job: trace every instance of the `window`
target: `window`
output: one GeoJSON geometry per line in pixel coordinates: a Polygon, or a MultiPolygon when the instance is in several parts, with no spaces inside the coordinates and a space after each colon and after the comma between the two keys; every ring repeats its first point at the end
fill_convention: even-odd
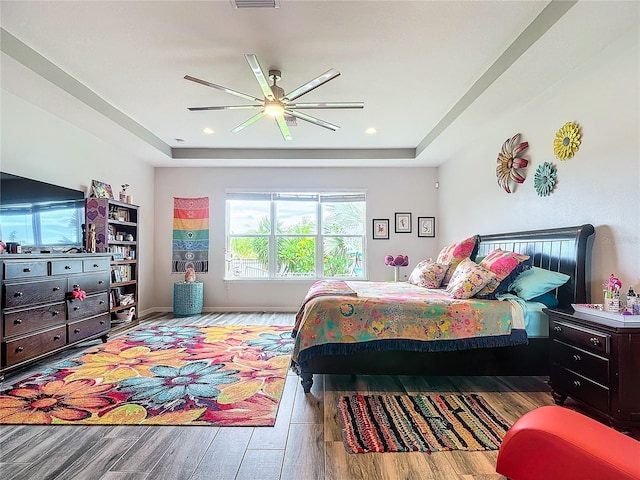
{"type": "Polygon", "coordinates": [[[365,212],[366,198],[364,193],[320,193],[228,192],[226,198],[226,279],[259,278],[271,279],[292,278],[364,278],[365,274],[363,261],[365,248],[365,212]]]}

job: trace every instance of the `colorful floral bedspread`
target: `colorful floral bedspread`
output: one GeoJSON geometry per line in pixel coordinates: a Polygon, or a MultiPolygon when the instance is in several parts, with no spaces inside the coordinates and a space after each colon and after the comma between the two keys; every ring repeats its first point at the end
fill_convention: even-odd
{"type": "Polygon", "coordinates": [[[339,343],[370,342],[378,340],[400,339],[424,341],[433,340],[455,340],[476,337],[503,336],[512,333],[512,308],[518,308],[515,303],[506,301],[470,299],[466,300],[453,299],[441,290],[432,290],[402,282],[383,282],[351,281],[347,284],[356,292],[357,296],[320,296],[310,299],[305,303],[300,324],[294,331],[296,340],[292,357],[295,363],[300,352],[315,346],[339,343]]]}

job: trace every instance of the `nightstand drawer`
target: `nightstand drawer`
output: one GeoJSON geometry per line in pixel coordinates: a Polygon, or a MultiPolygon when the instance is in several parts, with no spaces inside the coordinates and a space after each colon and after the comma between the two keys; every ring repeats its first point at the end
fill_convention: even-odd
{"type": "Polygon", "coordinates": [[[110,266],[110,260],[107,258],[97,258],[95,259],[89,259],[83,260],[83,271],[87,272],[108,271],[110,266]]]}
{"type": "Polygon", "coordinates": [[[65,304],[62,302],[55,304],[24,310],[4,314],[4,336],[9,337],[26,334],[35,331],[53,326],[57,324],[65,324],[65,304]]]}
{"type": "Polygon", "coordinates": [[[73,291],[76,286],[83,290],[88,294],[99,292],[107,291],[109,284],[109,271],[104,271],[104,272],[92,274],[80,275],[70,277],[68,281],[68,291],[73,291]]]}
{"type": "Polygon", "coordinates": [[[66,343],[66,326],[63,325],[47,331],[6,342],[5,349],[6,358],[5,359],[7,367],[13,365],[47,352],[63,347],[66,343]]]}
{"type": "Polygon", "coordinates": [[[62,275],[74,273],[82,273],[83,266],[82,261],[78,259],[79,260],[51,261],[51,275],[62,275]]]}
{"type": "Polygon", "coordinates": [[[66,278],[51,280],[47,280],[40,282],[33,282],[17,284],[5,284],[5,303],[4,307],[8,308],[32,305],[43,303],[52,303],[61,301],[65,299],[67,280],[66,278]]]}
{"type": "Polygon", "coordinates": [[[605,386],[609,386],[609,360],[605,358],[561,342],[557,340],[553,340],[551,344],[551,357],[554,363],[580,374],[605,386]]]}
{"type": "Polygon", "coordinates": [[[553,320],[550,330],[551,337],[597,353],[610,354],[610,349],[611,335],[586,328],[573,325],[560,321],[553,320]]]}
{"type": "Polygon", "coordinates": [[[69,343],[72,343],[94,335],[108,331],[110,327],[110,321],[109,314],[105,313],[104,315],[73,323],[68,323],[68,337],[69,343]]]}
{"type": "Polygon", "coordinates": [[[27,261],[23,262],[5,262],[4,267],[4,279],[12,279],[19,278],[21,279],[40,276],[47,276],[48,272],[47,263],[46,261],[27,261]]]}
{"type": "Polygon", "coordinates": [[[598,384],[592,381],[587,378],[572,372],[554,363],[551,368],[552,387],[554,391],[564,393],[591,406],[609,415],[609,398],[610,390],[606,387],[598,384]]]}
{"type": "Polygon", "coordinates": [[[67,301],[68,317],[69,322],[76,321],[108,311],[108,293],[104,293],[88,296],[87,295],[86,299],[81,301],[77,299],[67,301]]]}

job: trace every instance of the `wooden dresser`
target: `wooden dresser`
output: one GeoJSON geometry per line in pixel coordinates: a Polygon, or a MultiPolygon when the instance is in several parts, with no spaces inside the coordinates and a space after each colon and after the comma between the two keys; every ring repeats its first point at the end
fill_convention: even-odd
{"type": "Polygon", "coordinates": [[[567,397],[571,397],[589,412],[604,419],[613,426],[621,430],[640,427],[640,319],[626,322],[621,322],[578,312],[570,313],[554,310],[545,310],[550,319],[551,357],[551,367],[550,382],[555,403],[562,405],[567,397]]]}
{"type": "Polygon", "coordinates": [[[99,337],[106,341],[110,326],[109,300],[110,254],[35,255],[0,255],[0,268],[2,275],[2,321],[0,325],[1,352],[0,365],[0,377],[7,371],[18,368],[80,342],[99,337]],[[84,300],[72,299],[70,293],[77,286],[88,294],[84,300]]]}

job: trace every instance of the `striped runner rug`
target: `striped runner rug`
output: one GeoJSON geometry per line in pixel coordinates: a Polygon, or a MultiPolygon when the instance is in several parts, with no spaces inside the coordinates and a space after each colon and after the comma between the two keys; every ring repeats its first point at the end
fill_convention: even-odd
{"type": "Polygon", "coordinates": [[[392,452],[432,452],[452,450],[478,451],[485,450],[497,450],[510,425],[478,394],[444,394],[440,395],[355,395],[340,397],[338,404],[338,413],[342,424],[343,438],[347,450],[351,453],[392,452]]]}

